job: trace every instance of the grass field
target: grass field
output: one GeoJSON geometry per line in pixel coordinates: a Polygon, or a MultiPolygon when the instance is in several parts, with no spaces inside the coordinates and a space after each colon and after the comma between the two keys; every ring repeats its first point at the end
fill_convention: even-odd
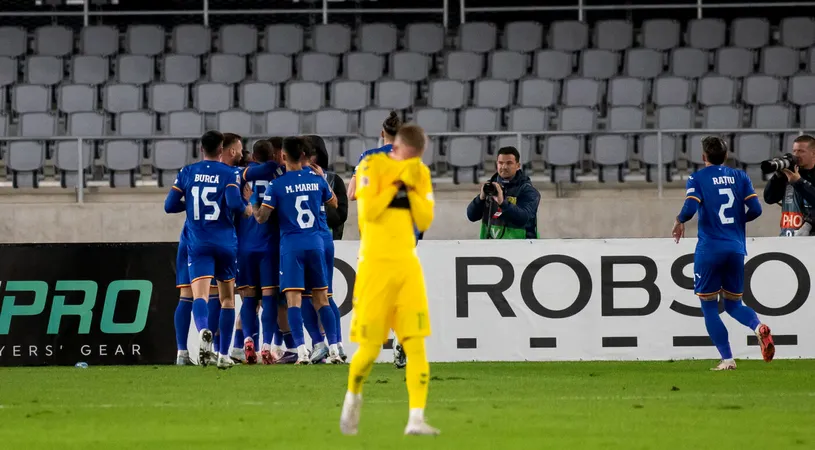
{"type": "Polygon", "coordinates": [[[225,449],[529,449],[678,449],[735,448],[815,449],[815,361],[781,360],[770,363],[742,361],[737,371],[710,373],[711,361],[658,362],[508,363],[432,364],[428,421],[443,431],[437,438],[402,436],[407,414],[404,372],[387,365],[376,365],[366,389],[359,437],[344,437],[337,430],[348,367],[245,366],[222,372],[212,368],[170,366],[0,369],[0,449],[225,449]]]}

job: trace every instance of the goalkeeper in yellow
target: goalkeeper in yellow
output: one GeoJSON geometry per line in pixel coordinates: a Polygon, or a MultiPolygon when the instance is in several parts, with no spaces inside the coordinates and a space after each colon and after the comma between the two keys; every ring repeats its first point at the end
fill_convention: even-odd
{"type": "Polygon", "coordinates": [[[409,397],[409,417],[405,435],[437,435],[439,431],[425,423],[424,414],[428,394],[429,368],[425,348],[425,338],[431,333],[426,289],[421,265],[416,252],[414,224],[421,233],[428,229],[433,219],[434,202],[430,172],[421,159],[427,139],[421,127],[412,124],[401,127],[395,138],[392,152],[370,155],[359,165],[356,177],[359,225],[361,237],[350,337],[359,346],[350,363],[348,387],[341,415],[340,427],[343,434],[353,435],[357,433],[362,403],[362,387],[391,329],[395,331],[407,356],[406,380],[409,397]]]}

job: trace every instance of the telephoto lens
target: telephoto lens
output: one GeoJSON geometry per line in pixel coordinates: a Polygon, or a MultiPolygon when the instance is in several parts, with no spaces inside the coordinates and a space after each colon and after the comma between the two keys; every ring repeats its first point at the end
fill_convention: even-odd
{"type": "Polygon", "coordinates": [[[497,193],[497,188],[490,182],[488,182],[484,184],[484,188],[483,189],[485,196],[489,197],[493,196],[497,196],[498,192],[497,193]]]}
{"type": "Polygon", "coordinates": [[[794,155],[790,154],[786,154],[779,158],[773,158],[769,160],[763,161],[760,166],[762,173],[767,174],[790,168],[796,165],[796,161],[794,155]]]}

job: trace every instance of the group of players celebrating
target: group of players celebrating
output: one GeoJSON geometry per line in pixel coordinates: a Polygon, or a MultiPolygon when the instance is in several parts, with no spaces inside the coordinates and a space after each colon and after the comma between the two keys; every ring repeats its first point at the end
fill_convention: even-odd
{"type": "MultiPolygon", "coordinates": [[[[228,369],[238,362],[257,363],[256,347],[262,326],[261,360],[264,364],[281,363],[307,364],[325,362],[339,364],[347,360],[342,344],[339,310],[332,297],[334,246],[325,208],[335,208],[338,201],[321,168],[311,160],[318,136],[301,136],[263,140],[254,144],[250,162],[243,151],[240,136],[210,130],[201,137],[202,160],[182,168],[165,201],[166,213],[187,213],[180,239],[177,262],[177,284],[181,291],[175,321],[179,365],[194,364],[187,349],[187,335],[193,320],[199,334],[199,364],[228,369]],[[236,284],[243,300],[237,324],[235,310],[236,284]],[[312,350],[306,348],[304,327],[312,341],[312,350]]],[[[428,229],[434,217],[434,202],[430,172],[421,159],[427,139],[422,129],[415,125],[402,125],[393,113],[384,123],[383,136],[389,144],[363,153],[348,193],[358,201],[358,218],[361,237],[350,338],[360,346],[351,361],[340,426],[343,434],[356,434],[362,401],[361,388],[392,329],[398,338],[406,356],[410,412],[405,434],[432,435],[439,432],[424,421],[430,371],[424,342],[430,331],[427,296],[421,265],[415,250],[417,235],[428,229]]]]}

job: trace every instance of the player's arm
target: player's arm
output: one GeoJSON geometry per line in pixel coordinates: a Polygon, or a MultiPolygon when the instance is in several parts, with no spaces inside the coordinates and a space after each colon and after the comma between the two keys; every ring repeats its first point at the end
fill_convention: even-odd
{"type": "Polygon", "coordinates": [[[185,194],[183,187],[183,179],[184,169],[182,168],[167,195],[164,206],[165,213],[170,214],[184,212],[186,208],[184,200],[185,194]]]}
{"type": "Polygon", "coordinates": [[[229,182],[225,189],[225,195],[227,206],[233,213],[242,215],[242,216],[247,217],[251,215],[253,211],[251,206],[246,202],[242,196],[240,185],[240,174],[235,174],[235,183],[229,182]]]}
{"type": "Polygon", "coordinates": [[[686,198],[682,208],[679,214],[675,219],[674,225],[672,231],[672,236],[677,244],[685,234],[684,223],[692,219],[702,201],[701,194],[696,182],[693,177],[689,177],[686,186],[686,198]]]}
{"type": "Polygon", "coordinates": [[[267,188],[260,208],[257,208],[254,212],[254,216],[258,223],[263,224],[269,220],[270,216],[276,205],[274,196],[272,194],[272,185],[270,184],[267,188]]]}
{"type": "Polygon", "coordinates": [[[743,178],[746,186],[744,202],[746,209],[745,217],[747,222],[753,221],[762,214],[762,208],[751,182],[748,176],[745,174],[743,178]]]}
{"type": "Polygon", "coordinates": [[[331,208],[337,208],[338,201],[336,196],[326,180],[320,176],[320,186],[322,197],[323,204],[331,208]]]}
{"type": "Polygon", "coordinates": [[[247,167],[243,172],[242,176],[245,181],[269,180],[274,178],[275,172],[279,169],[280,165],[273,161],[268,161],[268,162],[247,167]]]}
{"type": "Polygon", "coordinates": [[[430,227],[434,218],[434,197],[431,178],[429,170],[423,163],[418,163],[416,166],[409,169],[418,172],[415,185],[407,191],[412,216],[416,227],[420,233],[427,231],[430,227]]]}
{"type": "Polygon", "coordinates": [[[353,174],[349,182],[347,193],[348,199],[352,201],[357,201],[357,170],[367,155],[367,151],[361,154],[357,165],[354,169],[353,174]]]}
{"type": "Polygon", "coordinates": [[[358,205],[358,212],[360,220],[365,221],[371,221],[375,220],[386,210],[393,200],[397,193],[399,188],[395,183],[379,186],[378,174],[373,166],[368,161],[358,166],[356,185],[356,190],[358,205]]]}

